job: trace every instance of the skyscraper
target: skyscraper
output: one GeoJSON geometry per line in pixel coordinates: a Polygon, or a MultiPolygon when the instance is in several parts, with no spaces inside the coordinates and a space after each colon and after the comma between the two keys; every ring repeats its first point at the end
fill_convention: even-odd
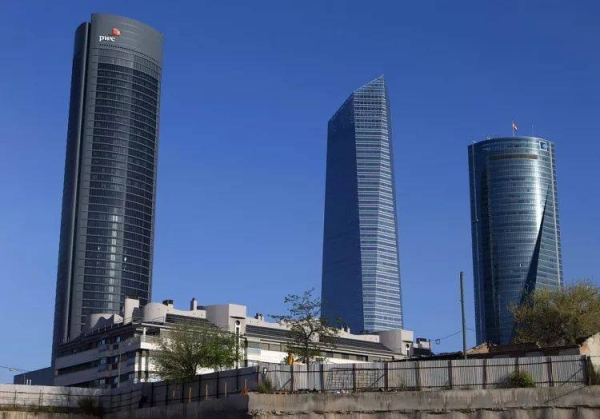
{"type": "Polygon", "coordinates": [[[490,342],[501,344],[509,343],[514,335],[514,324],[510,310],[510,305],[522,303],[527,294],[539,287],[560,287],[562,282],[561,245],[560,238],[554,144],[538,137],[514,137],[489,139],[469,146],[470,190],[475,296],[477,343],[490,342]]]}
{"type": "Polygon", "coordinates": [[[393,168],[391,120],[387,90],[384,77],[380,76],[352,93],[330,120],[328,126],[326,184],[322,280],[322,315],[332,321],[339,320],[350,327],[353,333],[400,329],[403,325],[397,232],[396,205],[393,168]]]}
{"type": "Polygon", "coordinates": [[[70,103],[65,167],[54,324],[53,359],[56,345],[79,335],[88,316],[95,313],[118,313],[126,295],[138,297],[143,305],[150,300],[151,293],[159,116],[159,102],[162,66],[163,36],[151,27],[128,18],[94,13],[90,22],[82,23],[76,31],[72,71],[70,103]]]}

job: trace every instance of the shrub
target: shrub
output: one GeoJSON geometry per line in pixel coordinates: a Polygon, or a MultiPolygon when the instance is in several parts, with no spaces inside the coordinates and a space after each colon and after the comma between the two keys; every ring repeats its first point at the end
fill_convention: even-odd
{"type": "Polygon", "coordinates": [[[275,392],[274,386],[273,385],[271,381],[267,379],[264,379],[257,387],[257,392],[263,394],[271,394],[275,392]]]}
{"type": "Polygon", "coordinates": [[[524,371],[515,371],[508,375],[508,387],[513,388],[535,388],[535,383],[533,379],[529,373],[524,371]]]}

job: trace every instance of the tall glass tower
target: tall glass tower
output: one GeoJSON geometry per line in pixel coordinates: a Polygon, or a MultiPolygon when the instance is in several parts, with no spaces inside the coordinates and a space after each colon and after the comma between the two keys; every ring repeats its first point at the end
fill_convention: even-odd
{"type": "Polygon", "coordinates": [[[514,336],[514,324],[510,307],[514,304],[521,304],[528,293],[539,287],[560,287],[562,282],[561,246],[559,223],[554,144],[541,138],[519,136],[515,137],[489,139],[469,146],[470,190],[477,343],[488,342],[507,345],[514,336]]]}
{"type": "Polygon", "coordinates": [[[393,169],[391,120],[387,90],[384,77],[380,76],[352,93],[342,106],[329,121],[328,132],[322,282],[322,315],[331,321],[340,321],[350,327],[354,333],[399,329],[403,327],[397,234],[396,204],[393,169]]]}
{"type": "Polygon", "coordinates": [[[159,102],[162,68],[163,36],[151,27],[123,17],[93,13],[91,21],[80,25],[75,34],[63,196],[54,323],[53,360],[57,345],[79,335],[89,315],[96,313],[118,313],[126,296],[136,296],[143,305],[150,299],[151,289],[159,118],[159,102]]]}

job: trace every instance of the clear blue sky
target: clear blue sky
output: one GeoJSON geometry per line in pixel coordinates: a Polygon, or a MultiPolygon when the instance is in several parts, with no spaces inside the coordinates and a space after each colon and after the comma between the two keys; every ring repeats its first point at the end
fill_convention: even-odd
{"type": "MultiPolygon", "coordinates": [[[[466,271],[468,326],[474,327],[467,151],[470,140],[509,134],[513,118],[527,136],[535,123],[535,134],[556,142],[564,270],[566,283],[582,277],[599,281],[599,134],[600,96],[599,2],[508,1],[414,2],[384,1],[211,1],[169,2],[149,0],[136,2],[79,1],[65,2],[3,1],[0,5],[2,36],[0,75],[0,319],[0,365],[32,369],[48,365],[50,355],[73,36],[75,28],[94,12],[121,14],[148,23],[166,34],[160,139],[153,300],[172,298],[183,309],[194,295],[203,304],[234,302],[248,305],[249,313],[282,313],[284,294],[320,287],[327,121],[352,91],[383,72],[388,80],[392,110],[405,327],[426,338],[439,338],[460,330],[458,271],[466,271]]],[[[434,347],[436,351],[458,350],[461,342],[459,334],[434,347]]],[[[0,368],[0,382],[11,381],[12,374],[0,368]]],[[[474,333],[469,332],[469,344],[474,344],[474,333]]]]}

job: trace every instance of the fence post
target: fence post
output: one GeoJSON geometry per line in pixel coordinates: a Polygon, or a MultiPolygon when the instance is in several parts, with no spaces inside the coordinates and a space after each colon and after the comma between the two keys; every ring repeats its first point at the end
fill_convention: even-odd
{"type": "Polygon", "coordinates": [[[167,406],[169,401],[169,381],[166,381],[166,393],[165,402],[165,406],[167,406]]]}
{"type": "Polygon", "coordinates": [[[155,400],[154,397],[154,382],[152,382],[151,385],[151,391],[150,406],[153,407],[154,407],[155,400]]]}
{"type": "Polygon", "coordinates": [[[185,398],[185,383],[183,382],[181,382],[181,398],[180,403],[183,403],[185,398]]]}
{"type": "Polygon", "coordinates": [[[236,393],[237,393],[241,392],[239,390],[239,367],[237,367],[236,370],[236,393]]]}
{"type": "Polygon", "coordinates": [[[198,395],[198,401],[202,400],[201,399],[202,380],[202,375],[198,375],[198,386],[199,390],[198,395]]]}
{"type": "Polygon", "coordinates": [[[294,365],[290,365],[291,377],[291,392],[293,393],[295,391],[294,386],[294,365]]]}
{"type": "Polygon", "coordinates": [[[219,381],[220,375],[219,371],[217,371],[216,382],[216,397],[218,400],[219,396],[219,386],[220,382],[219,381]]]}
{"type": "Polygon", "coordinates": [[[323,392],[325,391],[325,387],[324,370],[324,364],[322,363],[321,362],[319,370],[320,380],[321,391],[323,392]]]}
{"type": "Polygon", "coordinates": [[[415,373],[416,379],[415,379],[417,390],[420,391],[422,386],[421,387],[421,383],[420,366],[419,361],[416,361],[415,364],[415,373]]]}
{"type": "Polygon", "coordinates": [[[353,392],[357,392],[356,366],[356,364],[352,364],[352,370],[353,388],[353,392]]]}
{"type": "Polygon", "coordinates": [[[454,386],[452,372],[452,360],[448,360],[448,380],[450,388],[450,390],[454,389],[454,386]]]}
{"type": "Polygon", "coordinates": [[[484,358],[483,361],[483,389],[486,389],[487,387],[487,358],[484,358]]]}
{"type": "Polygon", "coordinates": [[[384,382],[385,390],[388,391],[389,389],[389,362],[385,362],[384,375],[384,382]]]}
{"type": "Polygon", "coordinates": [[[550,387],[554,387],[553,370],[552,361],[550,356],[547,356],[547,369],[549,384],[550,387]]]}

